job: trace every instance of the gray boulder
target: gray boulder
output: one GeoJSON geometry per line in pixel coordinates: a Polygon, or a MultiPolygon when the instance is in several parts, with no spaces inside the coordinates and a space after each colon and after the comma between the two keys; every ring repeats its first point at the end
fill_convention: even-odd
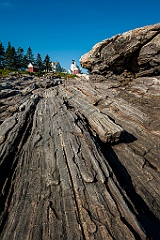
{"type": "Polygon", "coordinates": [[[138,28],[122,34],[119,34],[109,39],[107,39],[95,45],[90,52],[87,53],[80,58],[80,62],[82,67],[88,69],[92,73],[101,74],[105,75],[110,71],[117,74],[121,74],[126,70],[130,73],[141,73],[141,75],[149,75],[158,74],[160,71],[160,51],[159,53],[160,45],[160,24],[155,24],[155,25],[138,28]]]}

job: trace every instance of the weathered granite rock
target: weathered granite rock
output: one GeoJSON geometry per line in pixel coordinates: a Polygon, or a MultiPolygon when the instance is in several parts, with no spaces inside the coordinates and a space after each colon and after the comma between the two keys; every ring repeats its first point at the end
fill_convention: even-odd
{"type": "Polygon", "coordinates": [[[86,68],[92,73],[101,74],[106,75],[109,71],[113,72],[117,74],[122,73],[126,70],[131,74],[138,73],[142,75],[155,75],[160,73],[160,24],[155,24],[155,25],[143,27],[121,34],[115,36],[109,39],[107,39],[95,45],[90,52],[82,56],[80,60],[82,67],[86,68]]]}
{"type": "Polygon", "coordinates": [[[7,95],[0,97],[0,226],[0,240],[51,239],[91,239],[102,240],[111,239],[122,240],[126,239],[143,240],[156,240],[160,239],[160,151],[160,76],[129,76],[124,74],[118,75],[111,73],[105,76],[99,75],[80,75],[74,79],[55,79],[20,76],[10,79],[5,77],[0,80],[3,87],[2,91],[18,91],[13,96],[7,95]]]}

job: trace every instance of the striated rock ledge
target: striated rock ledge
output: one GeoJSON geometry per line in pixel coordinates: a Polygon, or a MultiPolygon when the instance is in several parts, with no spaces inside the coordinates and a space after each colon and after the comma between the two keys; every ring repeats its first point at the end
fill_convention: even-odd
{"type": "Polygon", "coordinates": [[[159,159],[160,153],[160,75],[156,75],[131,78],[123,74],[117,75],[109,72],[106,76],[98,75],[80,75],[73,79],[64,79],[40,78],[25,76],[5,77],[0,80],[0,165],[0,239],[4,240],[39,239],[93,239],[100,240],[113,239],[120,240],[129,239],[142,240],[149,239],[160,240],[160,163],[159,159]]]}
{"type": "Polygon", "coordinates": [[[115,36],[109,39],[107,39],[95,45],[90,52],[82,56],[80,60],[82,67],[87,68],[91,73],[98,74],[106,75],[108,72],[112,72],[118,74],[125,72],[129,74],[136,74],[136,78],[138,76],[160,75],[160,24],[156,24],[154,25],[148,26],[140,28],[121,34],[115,36]]]}

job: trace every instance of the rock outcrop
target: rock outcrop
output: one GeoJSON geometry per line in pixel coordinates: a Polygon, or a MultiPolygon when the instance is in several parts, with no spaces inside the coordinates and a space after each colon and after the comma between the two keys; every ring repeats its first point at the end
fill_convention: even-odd
{"type": "MultiPolygon", "coordinates": [[[[156,240],[160,239],[160,158],[160,78],[158,74],[147,76],[130,76],[123,74],[118,75],[110,71],[105,76],[96,74],[86,75],[80,75],[73,79],[65,79],[41,78],[25,76],[3,77],[0,82],[0,174],[0,240],[48,239],[91,239],[102,240],[111,239],[122,240],[127,239],[156,240]]],[[[158,28],[156,24],[151,29],[147,36],[153,35],[158,28]]],[[[142,63],[143,52],[141,47],[141,54],[137,55],[142,63]]]]}
{"type": "Polygon", "coordinates": [[[124,72],[128,72],[128,74],[136,74],[136,76],[140,76],[159,75],[160,73],[160,24],[156,24],[154,25],[140,28],[121,34],[115,36],[109,39],[107,39],[95,45],[90,52],[82,56],[80,60],[82,67],[86,68],[92,73],[100,74],[105,75],[109,72],[114,72],[112,73],[120,74],[124,72]]]}

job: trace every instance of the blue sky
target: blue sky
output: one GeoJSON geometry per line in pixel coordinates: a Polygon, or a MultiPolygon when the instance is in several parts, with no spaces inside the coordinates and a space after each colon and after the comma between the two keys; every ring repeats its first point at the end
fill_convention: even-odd
{"type": "Polygon", "coordinates": [[[6,48],[9,40],[14,48],[22,47],[26,51],[30,45],[35,57],[40,53],[43,59],[48,53],[52,61],[59,61],[62,67],[69,68],[72,59],[76,60],[79,66],[79,57],[90,50],[96,43],[120,33],[142,26],[154,24],[160,22],[160,0],[95,0],[44,0],[30,0],[26,1],[20,0],[0,0],[0,40],[6,48]]]}

